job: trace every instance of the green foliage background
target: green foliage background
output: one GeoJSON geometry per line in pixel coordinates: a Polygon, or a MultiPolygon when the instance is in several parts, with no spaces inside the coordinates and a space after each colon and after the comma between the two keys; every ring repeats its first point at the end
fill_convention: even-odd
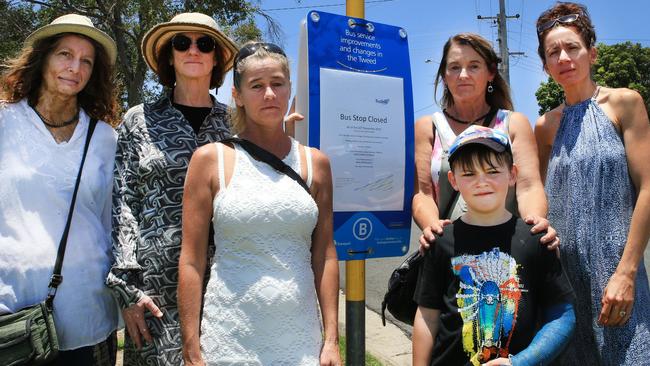
{"type": "MultiPolygon", "coordinates": [[[[646,104],[646,109],[650,110],[650,47],[644,47],[637,43],[627,42],[607,46],[601,43],[597,45],[598,55],[597,61],[592,70],[594,80],[599,85],[616,88],[623,87],[635,90],[641,94],[646,104]]],[[[560,86],[549,77],[547,81],[542,83],[536,93],[540,116],[556,107],[564,101],[564,95],[560,86]]]]}
{"type": "Polygon", "coordinates": [[[116,42],[118,50],[118,57],[116,68],[121,100],[125,108],[150,100],[158,96],[162,91],[154,76],[148,69],[141,55],[140,46],[144,34],[156,24],[170,20],[174,15],[183,12],[199,12],[212,16],[227,34],[240,44],[250,40],[261,40],[265,33],[273,42],[281,38],[280,26],[268,15],[261,10],[259,0],[129,0],[0,0],[0,13],[5,19],[0,24],[0,33],[4,36],[0,46],[0,61],[16,56],[22,47],[23,41],[32,31],[50,22],[58,16],[69,13],[76,13],[89,17],[97,27],[109,34],[116,42]],[[255,20],[256,15],[265,18],[267,26],[264,32],[257,26],[255,20]]]}

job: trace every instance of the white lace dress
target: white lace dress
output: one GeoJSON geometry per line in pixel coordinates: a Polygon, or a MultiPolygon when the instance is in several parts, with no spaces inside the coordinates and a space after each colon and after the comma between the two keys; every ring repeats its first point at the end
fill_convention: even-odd
{"type": "MultiPolygon", "coordinates": [[[[232,177],[227,187],[221,189],[213,202],[214,217],[213,221],[216,249],[205,299],[202,322],[201,345],[206,363],[210,365],[318,365],[322,341],[322,333],[311,263],[311,235],[317,221],[318,209],[314,200],[299,184],[287,176],[274,170],[265,163],[257,161],[236,145],[236,158],[232,177]]],[[[291,150],[283,161],[300,173],[299,144],[293,139],[291,150]]],[[[307,184],[311,179],[311,157],[307,154],[308,177],[307,184]]],[[[223,161],[223,145],[217,144],[219,162],[223,161]]],[[[219,182],[225,182],[222,165],[219,169],[219,182]]]]}

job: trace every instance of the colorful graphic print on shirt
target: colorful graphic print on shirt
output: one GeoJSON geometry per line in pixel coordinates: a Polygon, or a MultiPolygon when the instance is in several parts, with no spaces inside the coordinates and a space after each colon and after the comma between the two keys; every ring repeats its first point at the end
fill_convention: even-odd
{"type": "Polygon", "coordinates": [[[459,277],[460,283],[459,291],[456,296],[458,308],[463,321],[462,336],[463,347],[470,357],[470,362],[475,365],[479,365],[492,359],[500,357],[509,357],[509,345],[515,328],[522,292],[526,292],[517,275],[517,264],[514,258],[506,253],[502,253],[497,247],[490,251],[475,255],[463,255],[452,258],[451,264],[454,274],[459,277]]]}

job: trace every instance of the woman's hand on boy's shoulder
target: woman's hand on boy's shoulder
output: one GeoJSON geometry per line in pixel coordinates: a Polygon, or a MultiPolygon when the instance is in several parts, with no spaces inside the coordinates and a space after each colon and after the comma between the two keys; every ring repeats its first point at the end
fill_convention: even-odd
{"type": "Polygon", "coordinates": [[[531,233],[535,234],[543,232],[547,232],[540,238],[540,242],[542,245],[546,245],[548,250],[555,250],[559,248],[560,243],[560,239],[558,235],[556,230],[551,226],[549,221],[545,218],[537,215],[529,215],[524,218],[524,222],[528,224],[533,226],[531,229],[531,233]]]}
{"type": "Polygon", "coordinates": [[[436,239],[436,235],[440,237],[443,233],[443,227],[451,223],[452,221],[448,219],[442,219],[435,222],[428,226],[423,229],[422,234],[419,239],[419,249],[420,255],[424,255],[427,249],[428,250],[432,244],[433,245],[436,239]]]}

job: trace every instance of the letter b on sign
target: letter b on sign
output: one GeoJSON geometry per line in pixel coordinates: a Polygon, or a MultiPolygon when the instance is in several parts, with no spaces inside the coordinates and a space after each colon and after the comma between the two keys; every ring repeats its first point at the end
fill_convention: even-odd
{"type": "Polygon", "coordinates": [[[358,240],[365,240],[369,238],[372,232],[372,222],[367,218],[360,218],[354,222],[353,227],[353,233],[354,237],[358,240]]]}

